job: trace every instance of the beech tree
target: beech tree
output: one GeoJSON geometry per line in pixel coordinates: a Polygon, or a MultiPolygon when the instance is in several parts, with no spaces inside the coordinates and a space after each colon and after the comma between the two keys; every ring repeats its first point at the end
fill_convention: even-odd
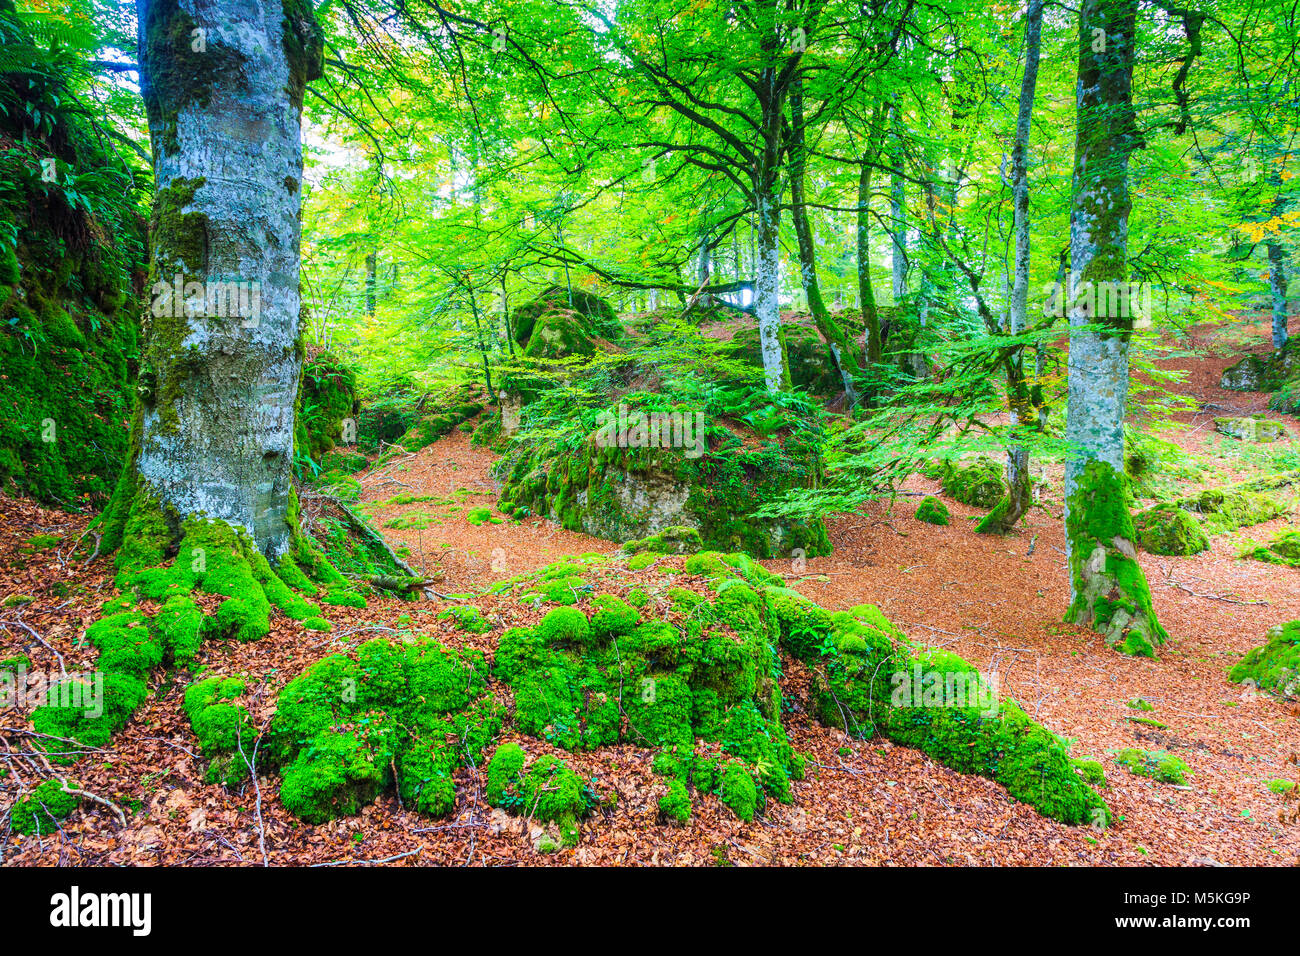
{"type": "Polygon", "coordinates": [[[183,5],[177,0],[138,0],[140,78],[152,143],[156,198],[151,223],[151,303],[146,319],[132,453],[104,518],[104,548],[123,546],[125,564],[151,564],[173,548],[187,518],[215,518],[246,534],[261,555],[276,561],[293,548],[297,531],[291,483],[296,405],[301,368],[299,266],[301,151],[300,120],[305,84],[321,75],[321,32],[305,0],[211,0],[183,5]]]}
{"type": "Polygon", "coordinates": [[[1066,469],[1066,525],[1072,593],[1066,621],[1089,625],[1127,652],[1151,655],[1167,635],[1155,617],[1147,582],[1136,557],[1134,527],[1124,499],[1124,423],[1129,376],[1129,343],[1134,322],[1128,309],[1091,308],[1090,303],[1114,303],[1114,298],[1083,294],[1089,289],[1126,287],[1128,222],[1132,206],[1128,183],[1128,158],[1142,143],[1132,105],[1137,0],[1085,0],[1080,15],[1077,120],[1071,223],[1069,398],[1065,435],[1073,450],[1066,469]]]}

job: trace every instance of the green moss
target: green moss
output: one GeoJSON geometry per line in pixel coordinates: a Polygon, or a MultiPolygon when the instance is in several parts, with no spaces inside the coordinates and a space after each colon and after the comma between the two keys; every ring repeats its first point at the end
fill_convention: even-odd
{"type": "Polygon", "coordinates": [[[1297,788],[1297,782],[1284,779],[1272,779],[1265,782],[1266,786],[1269,791],[1275,794],[1283,795],[1288,794],[1297,788]]]}
{"type": "Polygon", "coordinates": [[[492,509],[487,507],[477,507],[471,509],[466,512],[466,519],[469,524],[476,526],[480,526],[492,519],[492,509]]]}
{"type": "Polygon", "coordinates": [[[1103,787],[1107,785],[1103,766],[1099,761],[1075,758],[1071,760],[1071,764],[1083,780],[1092,786],[1103,787]]]}
{"type": "Polygon", "coordinates": [[[452,771],[463,763],[479,764],[483,750],[500,728],[501,712],[486,693],[487,665],[478,652],[450,650],[433,642],[394,643],[380,638],[358,647],[355,660],[341,653],[322,659],[288,684],[281,693],[264,749],[270,760],[286,764],[280,796],[287,808],[311,823],[354,813],[391,785],[422,813],[446,813],[455,805],[452,771]]]}
{"type": "Polygon", "coordinates": [[[1166,632],[1156,618],[1149,589],[1132,543],[1137,537],[1126,505],[1121,476],[1105,462],[1093,459],[1085,465],[1068,500],[1066,531],[1069,544],[1073,599],[1064,619],[1069,622],[1087,625],[1105,636],[1112,646],[1132,655],[1155,656],[1155,648],[1167,640],[1166,632]]]}
{"type": "Polygon", "coordinates": [[[38,835],[47,836],[58,831],[58,821],[67,817],[76,807],[81,799],[78,795],[65,792],[63,784],[53,780],[47,780],[40,784],[14,804],[10,813],[10,824],[14,832],[25,835],[38,835]]]}
{"type": "Polygon", "coordinates": [[[991,459],[982,457],[970,465],[953,465],[949,462],[943,472],[942,483],[944,494],[970,506],[984,508],[993,508],[1006,494],[1006,487],[1003,478],[1003,468],[991,459]]]}
{"type": "Polygon", "coordinates": [[[205,776],[209,782],[232,785],[248,778],[248,767],[257,739],[257,732],[250,720],[247,708],[236,702],[247,688],[243,679],[213,676],[192,684],[186,691],[183,706],[203,754],[209,761],[205,776]]]}
{"type": "Polygon", "coordinates": [[[470,605],[449,608],[436,616],[440,620],[452,619],[460,630],[476,633],[481,633],[491,630],[491,626],[483,617],[482,613],[478,608],[470,605]]]}
{"type": "Polygon", "coordinates": [[[488,784],[486,794],[489,804],[533,820],[557,823],[564,846],[575,846],[580,836],[577,822],[589,813],[595,801],[594,795],[583,779],[556,757],[548,755],[538,758],[525,768],[525,753],[517,744],[507,743],[497,748],[487,767],[488,784]]]}
{"type": "Polygon", "coordinates": [[[728,762],[722,769],[719,795],[722,802],[726,805],[742,820],[749,822],[753,820],[758,809],[759,791],[749,770],[742,763],[728,762]]]}
{"type": "Polygon", "coordinates": [[[1196,517],[1176,505],[1162,504],[1136,515],[1133,520],[1138,543],[1146,550],[1155,554],[1174,556],[1189,556],[1209,549],[1209,541],[1196,517]]]}
{"type": "Polygon", "coordinates": [[[935,525],[946,526],[950,523],[950,515],[946,506],[939,498],[932,496],[925,496],[916,510],[915,515],[916,520],[935,525]]]}
{"type": "Polygon", "coordinates": [[[694,553],[704,549],[704,545],[699,531],[695,528],[674,526],[665,528],[653,536],[623,543],[622,551],[634,555],[646,552],[653,554],[673,554],[694,553]]]}
{"type": "Polygon", "coordinates": [[[1145,751],[1135,748],[1126,748],[1115,757],[1116,763],[1124,767],[1132,774],[1151,778],[1161,782],[1185,786],[1187,776],[1191,772],[1186,763],[1179,758],[1166,753],[1145,751]]]}
{"type": "Polygon", "coordinates": [[[692,804],[686,785],[681,779],[670,779],[668,783],[668,792],[660,798],[657,805],[660,816],[666,820],[681,824],[689,822],[692,804]]]}
{"type": "Polygon", "coordinates": [[[1249,650],[1229,672],[1229,680],[1239,683],[1251,682],[1256,689],[1286,697],[1300,697],[1300,620],[1276,625],[1268,630],[1263,645],[1249,650]]]}

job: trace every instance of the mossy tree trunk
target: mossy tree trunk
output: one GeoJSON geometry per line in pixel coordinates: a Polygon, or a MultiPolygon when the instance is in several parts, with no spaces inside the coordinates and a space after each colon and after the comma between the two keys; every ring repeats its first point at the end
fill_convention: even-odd
{"type": "Polygon", "coordinates": [[[152,138],[156,196],[150,229],[153,305],[147,319],[133,452],[104,520],[105,544],[112,547],[134,536],[176,534],[186,517],[205,515],[247,532],[259,552],[274,560],[289,551],[297,533],[291,481],[296,401],[301,373],[299,266],[301,151],[300,118],[305,84],[320,74],[322,45],[319,28],[305,0],[138,0],[140,81],[152,138]]]}
{"type": "Polygon", "coordinates": [[[1073,597],[1065,620],[1093,627],[1125,651],[1150,655],[1166,636],[1155,616],[1147,583],[1136,557],[1134,528],[1123,495],[1124,418],[1129,371],[1130,316],[1096,316],[1087,304],[1090,299],[1076,296],[1085,283],[1125,282],[1127,277],[1126,240],[1131,203],[1126,175],[1130,154],[1141,145],[1131,101],[1137,0],[1084,0],[1080,19],[1077,124],[1071,231],[1069,396],[1066,435],[1074,453],[1066,469],[1066,528],[1073,597]]]}
{"type": "Polygon", "coordinates": [[[893,146],[890,193],[891,249],[891,269],[892,293],[895,306],[900,305],[906,294],[906,276],[907,270],[906,241],[907,229],[905,207],[905,184],[902,167],[904,157],[901,142],[901,124],[897,104],[891,108],[891,129],[890,134],[893,146]]]}
{"type": "Polygon", "coordinates": [[[801,78],[797,77],[792,81],[790,93],[791,124],[788,148],[791,195],[791,213],[796,235],[799,254],[801,282],[806,296],[809,312],[819,332],[826,341],[850,404],[857,405],[859,398],[853,375],[862,368],[856,359],[853,340],[831,315],[823,300],[817,273],[814,241],[805,198],[806,152],[801,78]]]}

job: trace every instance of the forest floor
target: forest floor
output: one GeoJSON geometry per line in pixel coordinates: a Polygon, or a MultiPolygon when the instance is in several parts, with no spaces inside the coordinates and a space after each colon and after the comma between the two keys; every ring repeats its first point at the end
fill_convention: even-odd
{"type": "MultiPolygon", "coordinates": [[[[785,718],[793,745],[809,756],[810,778],[795,785],[793,805],[771,805],[754,823],[742,823],[713,797],[698,797],[688,826],[659,824],[655,804],[663,786],[650,770],[652,752],[629,745],[564,755],[569,765],[618,800],[584,824],[579,846],[546,856],[535,851],[540,830],[484,805],[478,769],[459,771],[457,808],[445,819],[422,818],[386,794],[356,817],[307,826],[283,810],[272,786],[231,790],[204,783],[197,745],[179,705],[185,681],[169,674],[110,748],[76,767],[76,780],[131,814],[124,829],[104,807],[82,808],[51,838],[7,836],[0,848],[9,864],[273,863],[682,864],[845,863],[909,865],[1300,864],[1300,824],[1280,822],[1282,800],[1265,781],[1296,777],[1300,738],[1300,705],[1242,691],[1225,673],[1274,624],[1300,617],[1300,570],[1236,559],[1247,540],[1265,541],[1297,515],[1212,538],[1211,550],[1188,559],[1139,554],[1170,641],[1155,660],[1122,657],[1088,629],[1060,623],[1068,598],[1060,467],[1042,470],[1038,505],[1016,532],[1003,538],[974,534],[975,510],[946,499],[954,521],[944,528],[913,519],[918,494],[939,492],[937,483],[915,476],[896,499],[827,520],[835,553],[795,567],[789,560],[763,563],[828,610],[874,602],[915,641],[947,647],[978,666],[1040,722],[1074,742],[1072,753],[1102,761],[1109,786],[1102,793],[1119,819],[1109,830],[1065,826],[1044,818],[989,780],[950,771],[923,754],[879,740],[859,741],[813,722],[800,707],[785,718]],[[1192,772],[1183,788],[1131,775],[1111,758],[1124,747],[1166,751],[1185,760],[1192,772]],[[1135,697],[1150,702],[1150,712],[1128,707],[1135,697]]],[[[574,553],[612,553],[615,544],[564,530],[544,519],[470,525],[465,511],[495,502],[491,452],[471,447],[466,433],[456,432],[423,450],[362,476],[364,509],[395,546],[405,545],[441,593],[468,592],[574,553]],[[393,505],[397,493],[425,499],[393,505]],[[398,516],[416,527],[386,528],[398,516]]],[[[0,497],[0,597],[31,596],[32,602],[0,608],[0,660],[22,649],[38,668],[90,670],[94,653],[77,642],[112,590],[109,564],[64,560],[86,519],[0,497]],[[59,538],[48,550],[29,543],[39,533],[59,538]]],[[[310,662],[396,627],[398,614],[414,614],[418,629],[448,644],[492,648],[495,634],[469,635],[435,618],[450,602],[372,599],[367,609],[328,608],[335,631],[316,635],[281,617],[268,637],[251,645],[204,645],[200,662],[261,681],[254,717],[268,715],[278,689],[310,662]]],[[[1246,351],[1264,351],[1265,329],[1259,324],[1195,334],[1159,366],[1188,373],[1175,389],[1196,402],[1161,434],[1199,458],[1215,486],[1257,473],[1260,453],[1213,432],[1214,416],[1266,412],[1267,395],[1219,390],[1222,369],[1246,351]]],[[[656,567],[633,576],[616,562],[590,576],[602,592],[681,581],[681,559],[663,557],[656,567]]],[[[11,750],[23,747],[21,711],[0,715],[0,737],[11,750]]],[[[475,601],[490,621],[517,620],[520,612],[487,595],[475,601]]],[[[788,663],[786,694],[799,702],[808,674],[788,663]]],[[[1297,438],[1300,422],[1268,412],[1297,438]]]]}

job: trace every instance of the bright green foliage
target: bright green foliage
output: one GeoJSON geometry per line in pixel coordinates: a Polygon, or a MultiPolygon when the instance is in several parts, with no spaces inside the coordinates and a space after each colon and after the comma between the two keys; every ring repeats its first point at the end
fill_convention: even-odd
{"type": "Polygon", "coordinates": [[[396,782],[403,799],[425,813],[446,813],[454,806],[453,770],[462,764],[479,762],[483,750],[500,728],[501,712],[486,692],[487,666],[480,652],[453,651],[428,640],[404,644],[377,639],[360,646],[354,658],[337,653],[319,661],[283,688],[268,734],[266,752],[271,760],[285,764],[280,797],[287,809],[311,823],[351,814],[396,782]]]}
{"type": "Polygon", "coordinates": [[[596,801],[595,794],[587,783],[561,760],[550,755],[542,756],[526,766],[526,754],[518,744],[509,743],[499,746],[488,764],[486,796],[489,804],[532,820],[556,823],[560,830],[562,843],[566,846],[576,845],[580,837],[578,821],[589,814],[596,801]]]}
{"type": "Polygon", "coordinates": [[[916,520],[934,525],[947,526],[950,522],[950,514],[945,504],[938,498],[934,496],[926,496],[921,502],[916,510],[915,515],[916,520]]]}
{"type": "Polygon", "coordinates": [[[1134,516],[1133,521],[1138,543],[1147,551],[1155,554],[1186,557],[1209,549],[1209,542],[1197,518],[1187,511],[1173,504],[1161,504],[1134,516]]]}
{"type": "Polygon", "coordinates": [[[67,817],[76,807],[80,800],[78,795],[65,792],[63,783],[48,779],[17,801],[12,808],[10,815],[10,823],[14,831],[19,834],[49,836],[58,830],[58,821],[67,817]]]}
{"type": "Polygon", "coordinates": [[[1149,588],[1133,547],[1136,533],[1126,504],[1121,476],[1105,462],[1091,459],[1079,475],[1076,488],[1067,503],[1066,535],[1069,541],[1073,599],[1064,620],[1090,626],[1126,653],[1155,657],[1155,648],[1167,639],[1166,632],[1156,619],[1149,588]]]}
{"type": "Polygon", "coordinates": [[[1240,683],[1250,681],[1257,689],[1288,697],[1300,697],[1300,619],[1271,627],[1266,635],[1266,642],[1261,646],[1252,649],[1229,671],[1229,680],[1240,683]]]}
{"type": "Polygon", "coordinates": [[[205,778],[210,782],[232,785],[247,778],[249,765],[254,758],[254,749],[257,742],[257,731],[251,724],[247,708],[236,702],[244,693],[246,685],[242,678],[213,676],[194,683],[186,690],[183,706],[204,756],[209,760],[205,778]]]}
{"type": "Polygon", "coordinates": [[[1186,778],[1191,772],[1186,763],[1178,757],[1162,752],[1154,752],[1133,748],[1125,748],[1115,757],[1116,762],[1127,769],[1131,774],[1152,778],[1161,782],[1182,785],[1186,785],[1186,778]]]}
{"type": "Polygon", "coordinates": [[[993,508],[1006,493],[1002,467],[990,459],[981,456],[975,463],[968,465],[956,465],[946,462],[943,470],[942,485],[944,493],[958,501],[974,507],[993,508]]]}

